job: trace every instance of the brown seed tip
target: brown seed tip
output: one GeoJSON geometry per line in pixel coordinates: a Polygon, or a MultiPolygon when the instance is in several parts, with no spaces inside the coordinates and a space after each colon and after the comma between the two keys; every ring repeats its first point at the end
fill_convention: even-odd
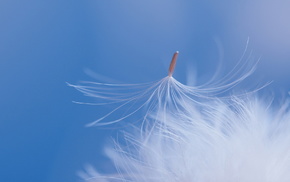
{"type": "Polygon", "coordinates": [[[175,67],[177,59],[179,52],[180,51],[176,51],[173,56],[169,67],[169,71],[168,76],[171,77],[172,77],[175,67]]]}

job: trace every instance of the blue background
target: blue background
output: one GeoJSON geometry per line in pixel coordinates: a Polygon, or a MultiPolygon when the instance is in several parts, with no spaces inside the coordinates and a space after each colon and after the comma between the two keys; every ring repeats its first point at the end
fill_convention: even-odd
{"type": "Polygon", "coordinates": [[[74,83],[83,80],[93,81],[95,76],[104,81],[116,80],[125,83],[137,83],[153,81],[165,77],[171,57],[176,50],[181,51],[174,77],[186,84],[186,73],[190,67],[195,68],[197,83],[203,82],[212,75],[220,58],[225,62],[221,74],[232,68],[243,53],[248,37],[250,37],[249,50],[253,50],[253,57],[262,57],[256,73],[248,84],[274,81],[267,89],[276,93],[287,93],[290,88],[289,82],[290,50],[290,3],[286,1],[276,1],[256,0],[218,1],[148,0],[144,1],[128,0],[72,0],[68,1],[52,0],[48,1],[24,0],[1,0],[0,5],[0,169],[0,182],[68,182],[79,181],[76,172],[89,163],[94,165],[103,172],[108,168],[107,160],[102,154],[102,148],[115,131],[98,128],[85,128],[84,125],[93,121],[104,113],[102,108],[76,104],[71,101],[85,101],[85,97],[72,88],[67,86],[65,82],[74,83]]]}

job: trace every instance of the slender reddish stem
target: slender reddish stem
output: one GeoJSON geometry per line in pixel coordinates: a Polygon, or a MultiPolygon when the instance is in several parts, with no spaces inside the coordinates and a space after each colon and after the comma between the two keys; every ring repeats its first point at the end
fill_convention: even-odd
{"type": "Polygon", "coordinates": [[[173,74],[175,67],[177,59],[179,53],[180,52],[176,51],[173,56],[169,67],[169,71],[168,76],[170,76],[170,78],[173,74]]]}

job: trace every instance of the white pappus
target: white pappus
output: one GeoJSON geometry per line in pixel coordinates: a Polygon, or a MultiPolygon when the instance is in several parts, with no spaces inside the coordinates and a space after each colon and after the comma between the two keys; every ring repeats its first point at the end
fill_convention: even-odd
{"type": "Polygon", "coordinates": [[[80,174],[84,181],[93,182],[228,182],[290,182],[290,117],[289,106],[287,102],[279,106],[273,106],[270,101],[259,99],[256,92],[224,97],[218,97],[220,93],[230,89],[246,78],[254,71],[255,67],[248,67],[243,64],[235,67],[231,74],[225,76],[219,83],[194,87],[183,85],[172,77],[178,53],[177,51],[173,56],[168,76],[155,83],[141,84],[107,84],[87,82],[81,85],[71,85],[87,95],[99,99],[98,104],[117,104],[117,108],[88,126],[96,126],[116,123],[129,118],[136,113],[141,113],[145,107],[146,111],[140,122],[136,122],[134,132],[124,132],[124,143],[116,141],[114,146],[106,148],[106,153],[115,165],[115,174],[101,174],[92,168],[88,168],[80,174]],[[124,90],[131,90],[130,95],[124,90]],[[121,110],[122,116],[116,114],[121,110]],[[233,80],[237,74],[241,76],[233,80]]]}

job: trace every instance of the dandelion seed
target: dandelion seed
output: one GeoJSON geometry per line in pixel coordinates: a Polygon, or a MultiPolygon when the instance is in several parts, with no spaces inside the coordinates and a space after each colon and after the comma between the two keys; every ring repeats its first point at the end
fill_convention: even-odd
{"type": "Polygon", "coordinates": [[[92,82],[85,82],[81,85],[69,85],[75,88],[87,96],[97,99],[97,103],[90,103],[76,102],[76,103],[96,105],[105,105],[112,104],[116,105],[115,109],[109,112],[95,121],[86,126],[101,126],[120,122],[125,120],[138,113],[143,109],[148,110],[144,115],[143,122],[153,113],[163,108],[163,112],[167,112],[170,107],[179,110],[184,110],[184,106],[189,103],[202,105],[202,100],[213,98],[231,89],[254,72],[256,66],[245,68],[245,63],[239,66],[237,66],[231,71],[233,75],[228,74],[226,78],[222,78],[220,83],[213,84],[212,86],[207,84],[196,86],[188,86],[181,83],[172,77],[179,52],[177,50],[173,56],[169,68],[168,76],[163,78],[160,80],[155,82],[139,84],[112,84],[92,82]],[[115,113],[122,113],[120,115],[115,113]]]}

